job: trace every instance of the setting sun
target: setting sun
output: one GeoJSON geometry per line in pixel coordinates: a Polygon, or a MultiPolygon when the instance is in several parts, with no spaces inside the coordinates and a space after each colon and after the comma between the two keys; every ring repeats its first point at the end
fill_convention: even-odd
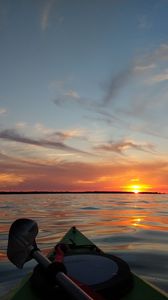
{"type": "MultiPolygon", "coordinates": [[[[139,184],[127,184],[129,185],[125,186],[125,190],[128,192],[132,192],[136,194],[141,193],[139,192],[144,192],[148,191],[151,187],[151,186],[146,184],[142,184],[138,183],[139,184]]],[[[134,179],[133,181],[135,181],[134,179]]],[[[136,181],[138,181],[137,179],[136,181]]]]}
{"type": "Polygon", "coordinates": [[[136,193],[136,194],[140,192],[141,191],[141,187],[138,185],[132,185],[131,189],[132,187],[132,192],[136,193]]]}

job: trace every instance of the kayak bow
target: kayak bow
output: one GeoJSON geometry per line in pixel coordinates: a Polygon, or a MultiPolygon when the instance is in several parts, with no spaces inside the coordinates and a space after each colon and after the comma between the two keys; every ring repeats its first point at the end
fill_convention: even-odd
{"type": "MultiPolygon", "coordinates": [[[[63,261],[68,277],[72,278],[73,281],[84,290],[88,285],[88,289],[98,293],[106,299],[138,300],[150,300],[163,300],[168,299],[167,294],[145,281],[130,271],[130,269],[126,262],[115,256],[114,255],[106,254],[102,251],[91,241],[76,228],[72,227],[59,242],[64,247],[63,261]]],[[[23,300],[56,299],[72,299],[67,297],[64,288],[56,284],[52,285],[48,281],[46,274],[41,266],[37,265],[34,270],[33,274],[29,275],[21,281],[21,284],[6,296],[5,300],[18,300],[25,299],[23,300]]],[[[55,247],[49,254],[48,257],[49,261],[54,262],[58,256],[56,249],[55,247]]]]}

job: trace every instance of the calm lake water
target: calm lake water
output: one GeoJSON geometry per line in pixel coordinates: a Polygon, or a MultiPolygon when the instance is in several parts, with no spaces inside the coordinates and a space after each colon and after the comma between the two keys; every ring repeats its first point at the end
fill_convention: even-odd
{"type": "Polygon", "coordinates": [[[40,194],[28,195],[20,194],[18,195],[0,195],[0,297],[5,293],[19,281],[25,273],[29,272],[33,267],[35,263],[33,261],[24,266],[24,270],[19,270],[9,262],[6,256],[6,252],[9,228],[12,222],[18,218],[24,217],[36,220],[39,226],[39,232],[37,240],[38,245],[46,254],[71,226],[75,225],[104,251],[116,254],[125,259],[129,264],[132,270],[164,290],[168,292],[168,195],[146,194],[40,194]]]}

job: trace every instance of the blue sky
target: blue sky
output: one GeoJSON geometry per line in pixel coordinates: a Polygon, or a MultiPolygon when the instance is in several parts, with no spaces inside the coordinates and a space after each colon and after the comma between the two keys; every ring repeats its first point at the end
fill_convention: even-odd
{"type": "Polygon", "coordinates": [[[122,0],[85,0],[63,0],[23,1],[1,0],[0,5],[0,137],[1,142],[0,157],[0,190],[47,190],[101,190],[131,189],[132,182],[136,182],[140,189],[164,191],[168,191],[167,180],[168,166],[167,162],[168,138],[167,119],[168,103],[167,99],[168,93],[168,4],[167,0],[154,1],[122,0]]]}

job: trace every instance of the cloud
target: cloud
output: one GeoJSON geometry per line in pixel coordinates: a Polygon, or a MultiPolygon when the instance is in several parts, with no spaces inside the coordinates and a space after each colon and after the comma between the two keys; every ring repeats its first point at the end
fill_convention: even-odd
{"type": "Polygon", "coordinates": [[[84,131],[85,130],[79,129],[73,129],[58,131],[56,131],[50,128],[45,127],[42,123],[36,123],[33,129],[33,130],[35,129],[36,130],[38,134],[43,134],[49,139],[56,139],[58,141],[62,141],[62,142],[69,139],[76,138],[82,139],[86,139],[86,135],[84,131]]]}
{"type": "Polygon", "coordinates": [[[3,115],[7,113],[7,110],[4,108],[0,108],[0,115],[3,115]]]}
{"type": "MultiPolygon", "coordinates": [[[[6,186],[6,190],[12,189],[15,190],[33,190],[64,191],[99,190],[120,190],[128,184],[130,184],[131,178],[138,178],[141,183],[151,186],[153,191],[163,191],[168,189],[167,185],[168,179],[168,165],[167,161],[154,161],[150,163],[140,163],[130,162],[126,163],[116,162],[101,163],[67,162],[62,162],[55,164],[46,165],[18,164],[18,161],[13,160],[12,171],[10,166],[6,163],[6,170],[1,173],[9,174],[8,178],[9,180],[11,175],[24,180],[13,187],[12,177],[11,182],[9,181],[6,186]]],[[[0,186],[1,190],[5,187],[0,181],[0,186]]]]}
{"type": "Polygon", "coordinates": [[[152,63],[145,65],[141,64],[143,65],[137,65],[139,64],[135,65],[134,70],[135,73],[139,74],[144,73],[144,72],[154,70],[152,69],[156,68],[156,64],[152,63]]]}
{"type": "Polygon", "coordinates": [[[82,99],[77,92],[77,91],[70,89],[72,90],[65,91],[59,96],[54,100],[54,103],[57,105],[61,105],[71,102],[69,103],[82,104],[86,101],[82,101],[82,99]]]}
{"type": "Polygon", "coordinates": [[[116,96],[122,89],[127,83],[130,80],[132,73],[133,70],[132,67],[123,70],[119,73],[112,77],[108,84],[106,84],[105,89],[105,95],[102,102],[103,105],[108,105],[116,96]]]}
{"type": "Polygon", "coordinates": [[[3,186],[7,185],[7,187],[10,182],[10,185],[17,185],[23,182],[24,182],[24,177],[22,176],[17,176],[13,173],[0,173],[0,187],[1,185],[3,186]]]}
{"type": "MultiPolygon", "coordinates": [[[[168,68],[167,64],[168,60],[168,44],[161,44],[161,45],[145,55],[137,57],[132,62],[128,68],[113,76],[106,85],[105,95],[101,101],[102,105],[94,110],[102,116],[103,116],[103,111],[107,111],[111,104],[113,104],[113,116],[115,112],[118,118],[115,124],[121,127],[126,126],[128,130],[136,130],[139,122],[142,121],[149,130],[147,132],[157,130],[154,119],[162,114],[162,118],[159,122],[163,124],[166,117],[164,113],[167,108],[167,104],[164,93],[167,95],[166,87],[158,89],[156,93],[152,88],[152,85],[165,82],[166,83],[168,79],[168,68]],[[128,121],[134,121],[137,116],[136,122],[137,126],[133,125],[126,124],[126,118],[123,118],[124,115],[128,115],[133,118],[128,121]],[[120,122],[119,119],[123,119],[124,121],[120,122]],[[121,97],[118,97],[122,91],[121,97]]],[[[114,119],[104,115],[104,121],[113,124],[114,119]]]]}
{"type": "Polygon", "coordinates": [[[26,137],[23,135],[22,135],[14,129],[5,129],[0,132],[0,139],[22,143],[31,145],[43,147],[48,148],[52,148],[68,152],[72,152],[84,154],[90,154],[88,153],[83,151],[66,145],[63,143],[59,141],[54,141],[47,139],[35,139],[26,137]]]}
{"type": "Polygon", "coordinates": [[[167,81],[168,79],[168,69],[165,70],[161,73],[151,76],[147,81],[147,83],[152,84],[161,83],[159,82],[167,81]]]}
{"type": "Polygon", "coordinates": [[[53,132],[50,136],[50,137],[58,139],[58,140],[63,142],[63,141],[74,138],[79,138],[86,139],[86,136],[84,136],[82,131],[78,130],[69,130],[65,131],[59,131],[53,132]]]}
{"type": "Polygon", "coordinates": [[[149,55],[150,60],[154,61],[163,60],[168,60],[168,44],[164,43],[165,44],[161,44],[151,55],[149,55]]]}
{"type": "Polygon", "coordinates": [[[149,69],[155,68],[162,62],[168,61],[168,44],[164,43],[165,44],[160,44],[159,46],[149,53],[147,53],[144,55],[138,58],[136,62],[135,60],[134,66],[136,70],[137,69],[139,68],[139,71],[141,68],[141,70],[146,67],[149,69]]]}
{"type": "Polygon", "coordinates": [[[80,99],[80,97],[77,92],[73,90],[69,90],[66,94],[65,92],[65,96],[70,97],[76,99],[80,99]]]}
{"type": "MultiPolygon", "coordinates": [[[[99,99],[87,98],[87,99],[78,94],[75,88],[65,91],[65,87],[66,83],[64,81],[64,86],[61,85],[63,91],[59,90],[59,94],[54,101],[55,105],[65,106],[69,108],[75,105],[89,113],[84,117],[88,119],[91,115],[92,120],[101,121],[118,128],[123,128],[130,131],[135,131],[155,135],[159,135],[160,127],[166,118],[165,114],[167,107],[167,103],[165,100],[164,92],[166,95],[165,87],[156,91],[153,89],[152,85],[168,81],[168,70],[165,61],[168,60],[168,44],[161,44],[160,46],[154,49],[151,52],[132,59],[132,63],[129,64],[127,68],[123,69],[119,73],[111,75],[106,82],[100,84],[103,91],[104,88],[104,93],[99,99]],[[156,117],[160,117],[162,113],[162,119],[156,124],[156,117]]],[[[163,131],[161,131],[164,137],[163,131]]]]}
{"type": "Polygon", "coordinates": [[[99,106],[98,107],[94,107],[94,112],[95,112],[100,116],[95,118],[96,120],[105,122],[109,125],[112,125],[118,128],[118,126],[125,125],[123,126],[128,126],[128,122],[124,119],[119,117],[119,115],[114,113],[111,113],[109,109],[108,111],[99,106]]]}
{"type": "Polygon", "coordinates": [[[103,144],[100,145],[95,147],[95,149],[103,151],[114,152],[119,154],[123,154],[126,151],[132,149],[140,151],[149,152],[153,152],[154,148],[155,147],[151,144],[146,144],[148,143],[143,144],[139,144],[134,142],[135,141],[124,140],[120,140],[122,141],[115,142],[111,141],[107,143],[103,144]]]}
{"type": "Polygon", "coordinates": [[[48,28],[49,22],[50,13],[51,13],[53,6],[55,2],[55,0],[47,0],[43,9],[42,15],[41,18],[41,27],[43,31],[44,29],[44,31],[48,28]]]}
{"type": "Polygon", "coordinates": [[[80,95],[78,93],[75,89],[71,89],[67,91],[65,91],[65,82],[61,81],[52,81],[49,86],[51,89],[55,89],[59,90],[59,95],[55,98],[53,102],[57,105],[62,105],[66,104],[70,102],[76,104],[78,104],[87,109],[91,109],[95,110],[97,108],[101,109],[104,106],[108,106],[108,104],[112,102],[118,94],[132,77],[133,72],[133,68],[134,67],[130,66],[126,69],[122,70],[117,74],[113,75],[109,80],[104,83],[101,84],[101,86],[104,91],[104,95],[105,96],[100,99],[95,99],[83,97],[80,95]]]}
{"type": "Polygon", "coordinates": [[[9,156],[8,157],[5,153],[1,152],[0,153],[0,162],[7,161],[10,159],[9,156]]]}
{"type": "MultiPolygon", "coordinates": [[[[59,105],[67,103],[68,101],[72,101],[75,103],[79,103],[87,108],[93,106],[92,103],[96,106],[96,105],[100,107],[107,106],[115,100],[116,96],[129,84],[132,79],[135,80],[137,79],[136,76],[143,75],[148,76],[152,74],[151,72],[156,70],[159,62],[167,60],[168,62],[168,44],[164,43],[166,44],[161,44],[158,48],[154,49],[153,52],[148,53],[133,60],[131,64],[126,68],[120,71],[119,73],[111,75],[111,77],[105,82],[100,85],[104,90],[104,96],[98,102],[98,98],[96,101],[92,99],[85,99],[80,95],[73,89],[69,90],[70,91],[65,91],[65,82],[59,81],[51,82],[51,86],[59,87],[60,84],[62,89],[60,91],[60,95],[55,98],[54,103],[59,105]]],[[[163,77],[156,76],[155,81],[160,80],[167,80],[166,73],[163,77]]]]}
{"type": "Polygon", "coordinates": [[[148,71],[151,72],[147,74],[147,75],[151,74],[151,76],[153,76],[153,72],[158,70],[157,69],[158,67],[160,71],[160,66],[162,66],[163,72],[165,72],[164,76],[166,76],[168,70],[164,68],[168,66],[167,65],[165,65],[166,60],[168,63],[168,44],[165,43],[160,45],[152,51],[150,53],[146,53],[146,54],[138,58],[137,57],[135,63],[134,61],[133,74],[138,75],[146,75],[146,71],[147,73],[148,71]],[[164,65],[162,64],[163,62],[164,64],[164,65]]]}
{"type": "Polygon", "coordinates": [[[44,135],[48,134],[46,135],[52,134],[53,130],[53,129],[46,127],[41,123],[39,122],[35,124],[33,130],[35,129],[38,135],[39,134],[46,134],[44,135]]]}
{"type": "Polygon", "coordinates": [[[152,84],[167,80],[168,80],[168,72],[167,65],[164,63],[168,62],[168,44],[161,44],[158,48],[154,49],[153,52],[147,54],[141,57],[135,61],[134,66],[134,74],[137,75],[145,75],[146,78],[144,82],[147,84],[152,84]]]}
{"type": "Polygon", "coordinates": [[[20,129],[21,127],[21,129],[26,128],[27,124],[26,122],[19,122],[17,123],[16,124],[16,128],[20,129]]]}

